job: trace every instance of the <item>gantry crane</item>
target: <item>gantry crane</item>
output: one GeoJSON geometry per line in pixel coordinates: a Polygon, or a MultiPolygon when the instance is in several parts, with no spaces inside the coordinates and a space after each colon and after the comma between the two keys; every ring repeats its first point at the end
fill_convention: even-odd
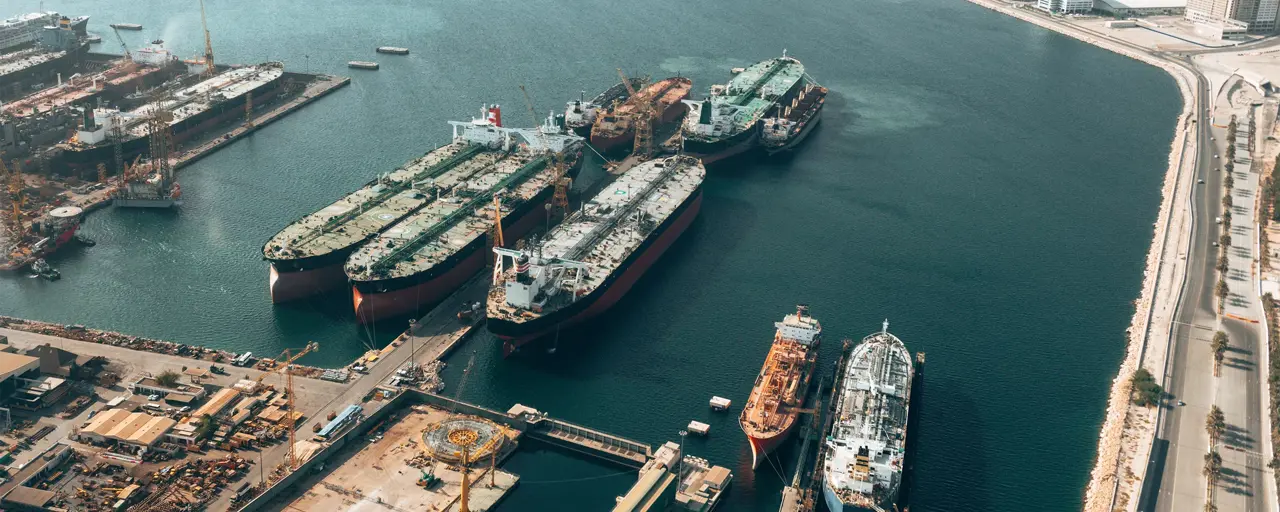
{"type": "Polygon", "coordinates": [[[9,210],[6,214],[6,222],[9,226],[10,231],[15,239],[21,239],[25,231],[22,208],[25,204],[25,198],[23,194],[24,184],[20,167],[15,159],[12,172],[4,165],[3,158],[0,158],[0,178],[5,178],[9,201],[9,210]]]}
{"type": "Polygon", "coordinates": [[[204,4],[203,0],[200,0],[201,17],[202,27],[204,32],[205,44],[204,64],[205,64],[204,76],[213,76],[215,65],[210,33],[207,26],[204,4]]]}
{"type": "MultiPolygon", "coordinates": [[[[655,114],[652,101],[634,101],[636,109],[632,118],[634,130],[634,143],[633,154],[643,158],[647,158],[653,155],[653,132],[652,125],[655,114]]],[[[631,85],[631,81],[619,67],[617,73],[628,92],[630,98],[634,99],[638,96],[636,89],[631,85]]]]}

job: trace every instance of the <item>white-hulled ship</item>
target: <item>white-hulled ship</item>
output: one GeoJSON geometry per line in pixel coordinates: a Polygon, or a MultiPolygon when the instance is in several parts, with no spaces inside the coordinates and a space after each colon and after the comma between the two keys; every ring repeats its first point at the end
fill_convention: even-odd
{"type": "Polygon", "coordinates": [[[488,329],[505,341],[503,353],[509,353],[523,344],[600,314],[619,300],[692,222],[700,208],[705,168],[697,158],[680,155],[644,162],[627,171],[528,250],[493,249],[500,255],[487,301],[488,329]]]}
{"type": "MultiPolygon", "coordinates": [[[[47,11],[30,13],[8,18],[0,22],[0,52],[8,51],[12,49],[29,46],[37,41],[40,33],[44,27],[59,25],[62,18],[57,12],[47,11]]],[[[82,37],[86,34],[87,16],[80,16],[73,18],[67,18],[68,27],[82,37]]]]}
{"type": "Polygon", "coordinates": [[[823,495],[829,510],[835,512],[862,511],[895,512],[902,484],[906,448],[908,415],[914,372],[912,358],[902,341],[887,331],[887,319],[881,331],[866,337],[847,358],[836,391],[835,414],[822,463],[823,495]]]}

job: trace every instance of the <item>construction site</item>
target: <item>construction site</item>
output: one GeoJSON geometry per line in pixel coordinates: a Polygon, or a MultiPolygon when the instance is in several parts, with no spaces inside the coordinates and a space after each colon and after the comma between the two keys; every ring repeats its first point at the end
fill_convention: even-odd
{"type": "Polygon", "coordinates": [[[28,269],[72,240],[92,245],[93,241],[74,236],[83,214],[111,205],[120,207],[169,208],[182,205],[182,193],[175,171],[349,83],[345,77],[287,72],[281,62],[267,62],[250,66],[217,64],[202,2],[201,19],[205,50],[202,56],[182,60],[164,47],[164,41],[154,40],[146,47],[132,50],[116,32],[122,55],[87,54],[81,67],[88,70],[65,78],[58,74],[56,83],[0,107],[0,181],[3,185],[3,220],[0,232],[0,270],[28,269]],[[49,219],[49,213],[61,207],[79,208],[72,219],[49,219]]]}

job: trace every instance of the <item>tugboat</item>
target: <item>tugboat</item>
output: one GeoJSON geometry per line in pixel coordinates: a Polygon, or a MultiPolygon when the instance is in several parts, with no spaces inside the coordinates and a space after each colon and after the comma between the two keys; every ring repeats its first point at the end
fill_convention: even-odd
{"type": "Polygon", "coordinates": [[[50,281],[56,281],[60,279],[60,273],[46,262],[42,257],[31,264],[31,271],[40,277],[50,281]]]}
{"type": "Polygon", "coordinates": [[[82,245],[86,247],[92,247],[96,245],[96,241],[81,234],[78,233],[73,236],[73,239],[82,245]]]}

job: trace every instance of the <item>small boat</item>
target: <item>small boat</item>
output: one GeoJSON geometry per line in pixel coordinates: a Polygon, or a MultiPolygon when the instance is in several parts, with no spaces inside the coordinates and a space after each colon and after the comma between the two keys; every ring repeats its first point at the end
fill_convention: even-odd
{"type": "Polygon", "coordinates": [[[375,62],[363,61],[351,61],[347,64],[349,68],[358,69],[375,70],[379,69],[379,64],[375,62]]]}
{"type": "Polygon", "coordinates": [[[74,239],[81,244],[87,247],[92,247],[96,245],[95,241],[81,234],[74,235],[74,239]]]}
{"type": "Polygon", "coordinates": [[[128,30],[139,31],[143,29],[143,26],[139,24],[127,23],[114,23],[109,25],[112,28],[124,30],[128,30]]]}
{"type": "Polygon", "coordinates": [[[710,406],[713,410],[718,411],[725,411],[730,407],[731,403],[729,399],[717,396],[713,396],[710,401],[710,406]]]}
{"type": "Polygon", "coordinates": [[[60,273],[46,262],[42,257],[31,264],[31,271],[37,275],[50,281],[55,281],[60,279],[60,273]]]}
{"type": "Polygon", "coordinates": [[[686,429],[690,432],[701,436],[705,436],[709,433],[710,425],[702,422],[696,421],[691,421],[686,429]]]}
{"type": "Polygon", "coordinates": [[[377,48],[376,51],[378,53],[398,55],[406,55],[410,53],[408,48],[399,47],[383,46],[377,48]]]}
{"type": "Polygon", "coordinates": [[[102,41],[101,36],[95,34],[91,34],[86,37],[86,41],[92,44],[101,43],[102,41]]]}

